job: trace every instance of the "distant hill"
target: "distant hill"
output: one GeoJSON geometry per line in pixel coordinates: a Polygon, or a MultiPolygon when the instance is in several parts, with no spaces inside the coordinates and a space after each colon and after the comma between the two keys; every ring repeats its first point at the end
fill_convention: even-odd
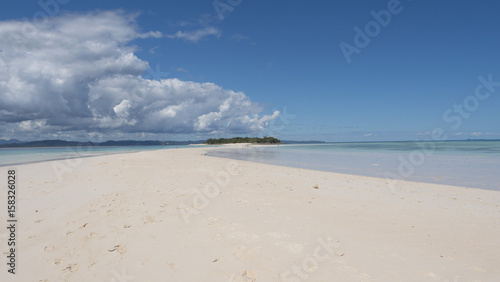
{"type": "Polygon", "coordinates": [[[267,136],[262,138],[254,137],[239,137],[229,138],[209,139],[204,143],[211,145],[223,144],[240,143],[249,143],[270,144],[279,144],[280,140],[276,138],[272,137],[267,137],[267,136]]]}
{"type": "Polygon", "coordinates": [[[17,143],[0,143],[0,148],[28,147],[66,147],[89,146],[155,146],[178,145],[201,144],[205,141],[204,140],[190,141],[162,141],[150,140],[146,141],[126,140],[117,141],[111,140],[104,142],[95,142],[97,143],[87,142],[68,141],[62,140],[44,140],[40,141],[22,142],[16,139],[17,143]]]}
{"type": "Polygon", "coordinates": [[[37,141],[25,142],[10,144],[0,145],[0,147],[59,147],[78,146],[93,146],[93,144],[89,142],[78,142],[59,140],[43,140],[41,141],[37,141]]]}
{"type": "Polygon", "coordinates": [[[3,140],[5,139],[0,139],[0,145],[11,144],[22,143],[22,141],[15,139],[3,140]]]}
{"type": "Polygon", "coordinates": [[[110,140],[99,144],[98,146],[152,146],[169,145],[169,143],[167,142],[147,140],[147,141],[124,140],[119,141],[116,141],[110,140]]]}

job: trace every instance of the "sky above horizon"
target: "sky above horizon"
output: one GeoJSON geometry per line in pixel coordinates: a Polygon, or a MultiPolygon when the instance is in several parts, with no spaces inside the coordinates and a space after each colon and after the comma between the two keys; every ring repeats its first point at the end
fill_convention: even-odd
{"type": "Polygon", "coordinates": [[[22,140],[56,139],[101,141],[110,139],[167,140],[189,140],[241,136],[272,136],[287,140],[357,141],[500,139],[500,16],[500,2],[490,0],[479,3],[470,1],[293,1],[232,0],[210,1],[110,1],[42,0],[38,1],[9,1],[0,11],[0,139],[16,138],[22,140]]]}

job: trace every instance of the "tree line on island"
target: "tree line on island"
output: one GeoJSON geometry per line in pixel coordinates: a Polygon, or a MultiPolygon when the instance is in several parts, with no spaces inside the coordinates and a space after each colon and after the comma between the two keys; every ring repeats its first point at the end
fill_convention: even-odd
{"type": "Polygon", "coordinates": [[[279,144],[282,142],[278,139],[273,137],[267,137],[267,136],[262,138],[254,137],[246,137],[224,138],[218,138],[220,139],[211,138],[206,140],[205,144],[212,145],[220,144],[239,143],[248,143],[269,144],[279,144]]]}

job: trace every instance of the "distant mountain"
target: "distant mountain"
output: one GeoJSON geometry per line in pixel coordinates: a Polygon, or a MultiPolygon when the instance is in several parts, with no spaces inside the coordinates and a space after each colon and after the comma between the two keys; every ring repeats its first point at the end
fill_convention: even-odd
{"type": "Polygon", "coordinates": [[[168,145],[183,145],[198,144],[202,144],[207,141],[205,140],[199,140],[191,141],[193,140],[190,140],[186,141],[164,141],[168,143],[168,145]]]}
{"type": "Polygon", "coordinates": [[[104,142],[97,143],[87,142],[70,141],[60,140],[44,140],[40,141],[22,142],[16,139],[17,143],[0,143],[0,147],[6,148],[21,147],[66,147],[89,146],[155,146],[178,145],[201,144],[205,141],[204,140],[190,141],[162,141],[150,140],[146,141],[126,140],[117,141],[111,140],[104,142]]]}
{"type": "Polygon", "coordinates": [[[148,140],[144,141],[130,140],[122,140],[118,141],[110,140],[105,142],[99,143],[95,143],[96,146],[154,146],[175,145],[182,145],[197,144],[201,144],[205,141],[204,140],[192,141],[166,141],[148,140]]]}
{"type": "Polygon", "coordinates": [[[276,138],[272,137],[267,137],[267,136],[262,138],[254,137],[241,137],[227,138],[223,138],[215,139],[211,138],[206,141],[206,144],[212,145],[221,144],[242,143],[271,144],[279,144],[280,140],[276,138]]]}
{"type": "Polygon", "coordinates": [[[115,140],[110,140],[105,142],[100,143],[99,142],[97,146],[152,146],[169,145],[168,142],[157,141],[149,140],[145,141],[127,140],[113,141],[115,140]]]}
{"type": "Polygon", "coordinates": [[[22,143],[22,141],[15,139],[3,140],[5,139],[0,139],[0,145],[11,144],[22,143]]]}
{"type": "Polygon", "coordinates": [[[56,140],[42,140],[42,141],[20,142],[21,143],[8,144],[0,145],[0,147],[59,147],[78,146],[92,146],[95,144],[88,142],[76,142],[72,141],[56,140]]]}

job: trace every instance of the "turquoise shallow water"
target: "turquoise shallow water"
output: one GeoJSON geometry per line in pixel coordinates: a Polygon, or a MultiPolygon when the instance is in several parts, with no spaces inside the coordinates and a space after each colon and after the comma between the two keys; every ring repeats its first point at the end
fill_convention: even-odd
{"type": "Polygon", "coordinates": [[[124,153],[152,150],[182,148],[191,148],[195,146],[188,145],[174,145],[170,146],[131,146],[89,147],[85,146],[79,147],[65,147],[43,148],[0,148],[0,166],[5,166],[28,163],[71,158],[86,157],[109,154],[124,153]]]}
{"type": "Polygon", "coordinates": [[[500,191],[500,141],[448,141],[444,142],[389,142],[355,143],[330,143],[324,144],[265,146],[242,149],[231,149],[223,148],[209,152],[207,155],[242,160],[247,160],[271,164],[368,176],[426,182],[500,191]]]}
{"type": "MultiPolygon", "coordinates": [[[[339,143],[268,146],[254,147],[242,149],[230,149],[226,147],[210,151],[207,155],[243,160],[247,160],[271,164],[376,177],[388,177],[400,179],[477,188],[500,191],[500,141],[449,141],[445,142],[384,142],[362,143],[339,143]]],[[[198,146],[132,146],[128,147],[97,147],[33,148],[16,148],[0,149],[0,166],[6,166],[51,160],[94,156],[99,155],[151,150],[183,148],[190,148],[198,146]]]]}

